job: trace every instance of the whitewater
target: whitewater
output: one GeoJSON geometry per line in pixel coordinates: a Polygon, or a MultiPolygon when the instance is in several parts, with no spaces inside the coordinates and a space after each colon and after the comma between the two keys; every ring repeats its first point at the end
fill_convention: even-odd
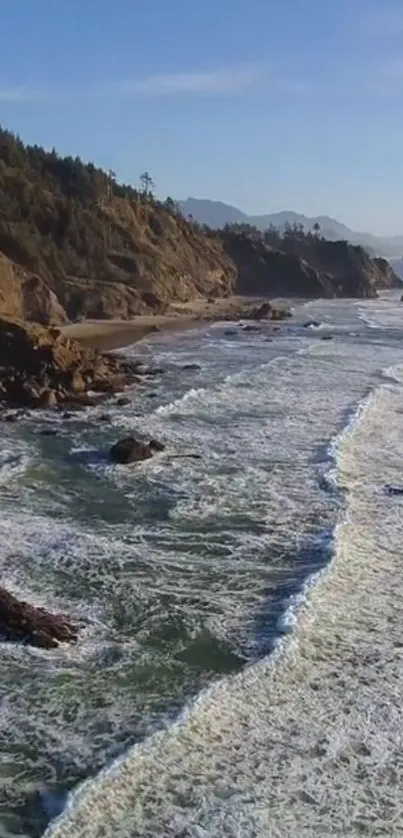
{"type": "Polygon", "coordinates": [[[390,292],[375,301],[316,301],[296,309],[295,318],[280,331],[227,335],[228,326],[217,326],[166,338],[161,334],[128,352],[152,357],[166,368],[165,376],[121,410],[111,406],[108,427],[97,420],[96,411],[65,425],[54,439],[39,436],[47,417],[34,417],[26,427],[6,429],[0,468],[4,584],[35,601],[86,619],[87,627],[76,649],[46,653],[0,644],[1,714],[0,818],[3,834],[77,838],[174,836],[178,838],[398,835],[403,833],[401,730],[403,588],[401,582],[402,498],[387,493],[387,484],[403,485],[403,307],[390,292]],[[136,470],[110,467],[102,451],[119,432],[142,429],[167,443],[167,453],[136,470]],[[200,452],[201,461],[170,460],[170,451],[200,452]],[[185,374],[181,367],[196,361],[201,371],[185,374]],[[303,327],[310,317],[323,324],[317,331],[303,327]]]}

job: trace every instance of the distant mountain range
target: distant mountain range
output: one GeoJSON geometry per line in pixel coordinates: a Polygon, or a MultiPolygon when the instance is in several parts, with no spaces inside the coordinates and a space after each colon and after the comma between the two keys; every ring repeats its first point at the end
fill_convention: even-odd
{"type": "Polygon", "coordinates": [[[403,257],[403,235],[390,237],[379,237],[368,233],[354,231],[344,224],[328,216],[309,217],[292,211],[284,211],[272,214],[251,216],[246,214],[237,208],[219,201],[204,199],[190,198],[179,202],[182,212],[187,218],[190,214],[197,221],[208,225],[213,228],[222,228],[228,223],[248,223],[263,231],[271,225],[281,229],[287,224],[302,224],[305,230],[311,230],[315,224],[319,224],[323,237],[333,241],[344,239],[352,243],[361,245],[368,249],[375,255],[390,258],[403,257]]]}

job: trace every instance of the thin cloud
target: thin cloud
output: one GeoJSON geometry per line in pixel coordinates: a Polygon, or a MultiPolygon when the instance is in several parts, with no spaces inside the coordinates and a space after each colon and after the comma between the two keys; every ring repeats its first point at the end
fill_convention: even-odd
{"type": "Polygon", "coordinates": [[[251,67],[253,68],[230,69],[169,74],[163,74],[108,84],[99,90],[100,95],[109,95],[133,97],[147,97],[151,98],[187,95],[220,95],[241,93],[255,86],[264,80],[265,74],[261,68],[251,67]]]}
{"type": "Polygon", "coordinates": [[[263,67],[240,67],[205,71],[168,74],[161,74],[140,78],[104,82],[94,86],[77,88],[45,89],[11,88],[0,90],[0,102],[17,103],[54,102],[100,98],[113,99],[126,98],[159,98],[201,96],[218,97],[240,95],[258,87],[268,92],[299,95],[311,91],[311,85],[300,79],[285,78],[271,76],[263,67]]]}

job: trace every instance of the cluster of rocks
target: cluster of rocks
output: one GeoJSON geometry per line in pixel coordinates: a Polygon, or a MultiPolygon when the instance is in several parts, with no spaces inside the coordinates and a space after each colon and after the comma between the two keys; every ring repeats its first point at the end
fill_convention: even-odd
{"type": "Polygon", "coordinates": [[[90,405],[98,402],[102,398],[121,391],[150,371],[139,362],[130,362],[116,355],[104,354],[85,347],[76,341],[69,339],[57,328],[0,319],[0,402],[16,407],[43,408],[67,407],[71,405],[90,405]]]}
{"type": "Polygon", "coordinates": [[[258,321],[266,320],[275,321],[281,321],[290,318],[293,314],[287,309],[281,308],[277,308],[268,301],[265,301],[256,306],[256,303],[246,302],[230,305],[223,311],[218,310],[212,319],[209,315],[208,320],[213,319],[223,321],[249,320],[258,321]]]}

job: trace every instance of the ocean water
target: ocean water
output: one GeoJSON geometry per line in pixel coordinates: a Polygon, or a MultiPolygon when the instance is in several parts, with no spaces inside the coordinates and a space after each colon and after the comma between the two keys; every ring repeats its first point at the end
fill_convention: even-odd
{"type": "Polygon", "coordinates": [[[126,352],[152,358],[166,373],[133,391],[129,405],[101,407],[66,421],[36,414],[22,424],[4,425],[0,463],[2,580],[10,589],[38,604],[67,612],[86,623],[77,647],[45,652],[18,645],[0,644],[0,835],[63,838],[232,838],[403,835],[401,698],[403,685],[402,499],[384,491],[387,484],[403,485],[403,308],[396,293],[389,293],[374,301],[317,301],[296,308],[294,319],[275,332],[269,324],[260,332],[227,334],[228,323],[168,336],[158,335],[126,352]],[[131,431],[160,439],[167,445],[165,453],[137,467],[112,467],[106,456],[110,443],[131,431]],[[307,329],[302,325],[310,317],[321,322],[321,329],[307,329]],[[55,437],[40,433],[49,425],[59,431],[55,437]],[[199,453],[199,461],[177,455],[199,453]],[[201,370],[182,370],[194,362],[201,370]]]}

